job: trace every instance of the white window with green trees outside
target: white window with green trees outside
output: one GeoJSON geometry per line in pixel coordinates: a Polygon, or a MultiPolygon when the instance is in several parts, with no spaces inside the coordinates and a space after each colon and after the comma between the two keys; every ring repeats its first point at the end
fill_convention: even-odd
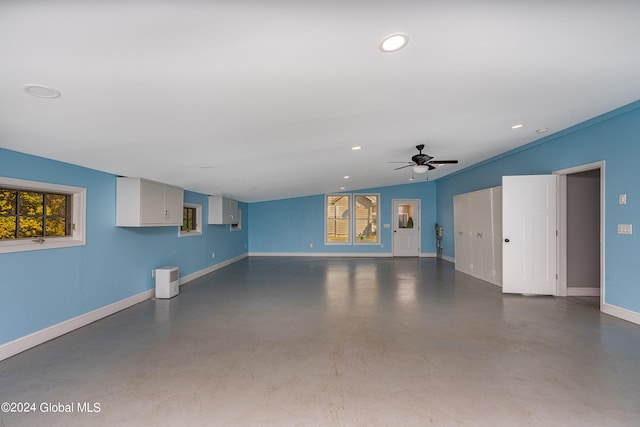
{"type": "Polygon", "coordinates": [[[85,212],[86,189],[75,187],[0,177],[0,253],[16,252],[34,250],[76,246],[85,244],[85,212]]]}
{"type": "Polygon", "coordinates": [[[202,205],[198,204],[184,203],[183,208],[183,225],[179,227],[178,233],[179,237],[198,236],[202,235],[202,205]]]}
{"type": "Polygon", "coordinates": [[[375,194],[332,194],[325,197],[326,224],[326,236],[325,243],[330,244],[379,244],[378,226],[379,210],[379,195],[375,194]]]}

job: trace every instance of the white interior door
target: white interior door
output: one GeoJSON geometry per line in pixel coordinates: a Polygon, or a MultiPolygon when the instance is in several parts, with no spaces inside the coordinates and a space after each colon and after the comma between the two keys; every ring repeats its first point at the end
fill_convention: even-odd
{"type": "Polygon", "coordinates": [[[527,176],[504,176],[502,181],[503,203],[503,293],[555,295],[557,291],[556,228],[556,189],[557,175],[529,175],[527,176]]]}
{"type": "Polygon", "coordinates": [[[405,200],[393,200],[393,256],[416,257],[420,255],[420,200],[414,199],[407,199],[405,200]]]}

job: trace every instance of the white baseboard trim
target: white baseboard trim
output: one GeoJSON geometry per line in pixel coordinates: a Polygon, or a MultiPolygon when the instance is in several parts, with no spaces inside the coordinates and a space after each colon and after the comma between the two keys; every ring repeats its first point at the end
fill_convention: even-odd
{"type": "Polygon", "coordinates": [[[256,256],[273,257],[392,257],[393,253],[372,253],[338,252],[249,252],[250,257],[256,256]]]}
{"type": "Polygon", "coordinates": [[[455,258],[453,257],[443,255],[442,258],[442,259],[455,264],[455,258]]]}
{"type": "Polygon", "coordinates": [[[155,291],[151,289],[140,293],[92,311],[35,332],[4,344],[0,345],[0,361],[24,351],[70,332],[146,300],[154,296],[155,291]]]}
{"type": "MultiPolygon", "coordinates": [[[[366,253],[358,252],[360,253],[340,252],[250,252],[248,256],[283,257],[393,257],[393,253],[389,252],[381,253],[366,253]]],[[[438,255],[435,253],[420,253],[419,258],[434,258],[438,255]]]]}
{"type": "Polygon", "coordinates": [[[247,252],[243,254],[235,257],[203,269],[190,274],[184,276],[180,278],[180,286],[203,276],[217,270],[227,266],[243,259],[249,256],[247,252]]]}
{"type": "Polygon", "coordinates": [[[600,288],[588,287],[567,287],[567,296],[577,296],[575,297],[584,296],[596,296],[596,297],[600,296],[600,288]]]}
{"type": "Polygon", "coordinates": [[[602,312],[609,315],[640,325],[640,313],[636,312],[613,305],[604,303],[602,305],[602,312]]]}
{"type": "MultiPolygon", "coordinates": [[[[150,289],[116,302],[70,319],[35,332],[4,344],[0,345],[0,361],[77,329],[149,299],[155,296],[155,289],[150,289]]],[[[184,284],[238,261],[248,256],[247,252],[244,254],[227,260],[180,278],[180,285],[184,284]]]]}
{"type": "Polygon", "coordinates": [[[437,254],[435,253],[421,253],[420,252],[419,257],[424,258],[436,258],[437,256],[437,254]]]}

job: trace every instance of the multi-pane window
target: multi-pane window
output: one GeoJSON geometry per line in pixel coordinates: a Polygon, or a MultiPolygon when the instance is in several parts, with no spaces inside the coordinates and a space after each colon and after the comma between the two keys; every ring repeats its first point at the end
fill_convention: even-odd
{"type": "Polygon", "coordinates": [[[350,195],[328,195],[326,198],[326,239],[327,243],[350,243],[350,202],[351,198],[350,195]]]}
{"type": "Polygon", "coordinates": [[[378,243],[378,195],[355,195],[355,243],[378,243]]]}
{"type": "Polygon", "coordinates": [[[326,195],[326,243],[337,243],[374,244],[379,243],[378,225],[379,207],[379,195],[369,194],[339,194],[339,195],[326,195]],[[351,215],[352,210],[356,215],[351,215]]]}
{"type": "Polygon", "coordinates": [[[183,203],[183,223],[178,230],[178,236],[183,237],[202,236],[202,204],[183,203]]]}
{"type": "Polygon", "coordinates": [[[0,188],[0,240],[25,239],[32,239],[50,237],[63,237],[71,234],[71,206],[72,196],[68,194],[60,194],[14,189],[0,188]]]}
{"type": "Polygon", "coordinates": [[[36,250],[65,248],[86,245],[86,188],[57,184],[4,177],[0,177],[0,254],[36,250]]]}
{"type": "Polygon", "coordinates": [[[184,206],[183,209],[183,224],[180,231],[189,232],[197,229],[197,220],[196,222],[197,214],[197,209],[194,207],[188,207],[184,206]]]}

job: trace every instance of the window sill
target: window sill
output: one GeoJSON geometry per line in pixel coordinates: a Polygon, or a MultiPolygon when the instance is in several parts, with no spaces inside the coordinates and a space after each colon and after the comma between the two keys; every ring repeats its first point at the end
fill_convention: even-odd
{"type": "Polygon", "coordinates": [[[85,240],[80,240],[69,238],[52,238],[42,243],[18,240],[2,242],[0,244],[0,253],[9,253],[42,250],[63,248],[81,246],[85,246],[86,244],[85,240]]]}
{"type": "Polygon", "coordinates": [[[202,234],[202,232],[198,231],[192,231],[190,232],[181,232],[179,233],[179,237],[188,237],[201,236],[202,234]]]}

